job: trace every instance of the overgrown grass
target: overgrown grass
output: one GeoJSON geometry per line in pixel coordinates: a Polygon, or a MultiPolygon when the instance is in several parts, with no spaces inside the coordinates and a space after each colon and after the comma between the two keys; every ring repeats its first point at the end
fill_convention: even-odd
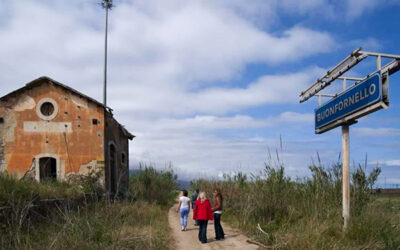
{"type": "Polygon", "coordinates": [[[223,216],[224,220],[248,233],[251,237],[264,244],[277,249],[399,249],[400,243],[400,214],[399,207],[384,201],[376,202],[371,192],[371,188],[380,172],[379,167],[372,170],[370,174],[366,174],[364,166],[359,166],[352,176],[351,191],[351,221],[347,231],[343,231],[341,191],[342,184],[341,164],[336,164],[326,169],[320,164],[309,167],[313,177],[293,180],[285,175],[283,165],[272,167],[268,165],[259,173],[248,176],[241,173],[224,176],[224,181],[210,180],[197,180],[192,182],[192,186],[207,192],[211,195],[212,190],[216,188],[221,189],[224,199],[225,212],[223,216]]]}
{"type": "Polygon", "coordinates": [[[38,183],[32,180],[18,180],[6,175],[0,176],[0,249],[170,249],[170,240],[168,222],[168,205],[174,200],[170,198],[176,188],[176,175],[171,171],[157,171],[150,167],[144,171],[131,179],[133,195],[126,200],[113,200],[101,199],[101,191],[97,185],[96,176],[83,177],[69,182],[54,182],[38,183]],[[87,193],[96,194],[88,198],[87,193]],[[146,187],[151,187],[149,191],[146,187]]]}
{"type": "Polygon", "coordinates": [[[169,249],[170,242],[167,211],[159,206],[143,202],[129,203],[131,202],[121,202],[115,203],[102,202],[91,204],[74,211],[66,211],[58,210],[59,216],[54,216],[51,221],[47,221],[23,233],[18,248],[21,249],[169,249]]]}
{"type": "Polygon", "coordinates": [[[21,235],[27,230],[31,229],[35,224],[39,223],[44,219],[48,219],[52,217],[52,209],[55,203],[59,206],[63,206],[69,209],[83,202],[86,198],[86,193],[98,192],[98,187],[93,185],[94,189],[85,189],[85,182],[81,185],[64,182],[55,182],[37,183],[36,181],[28,179],[22,179],[18,180],[9,175],[0,175],[0,221],[2,225],[0,229],[1,237],[1,244],[3,247],[10,246],[18,246],[21,242],[21,235]]]}
{"type": "Polygon", "coordinates": [[[177,175],[173,171],[172,167],[170,165],[165,171],[157,170],[152,166],[140,165],[140,171],[130,177],[129,185],[129,189],[133,199],[146,201],[152,203],[159,204],[165,206],[169,206],[173,203],[176,196],[175,190],[177,189],[177,175]]]}

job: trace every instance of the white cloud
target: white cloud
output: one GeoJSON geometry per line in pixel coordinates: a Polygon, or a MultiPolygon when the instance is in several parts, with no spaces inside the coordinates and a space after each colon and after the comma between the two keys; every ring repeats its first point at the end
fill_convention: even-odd
{"type": "Polygon", "coordinates": [[[178,133],[193,132],[219,130],[230,130],[251,129],[271,127],[276,127],[281,125],[296,124],[296,125],[313,123],[314,119],[314,115],[312,114],[291,112],[285,112],[277,116],[273,116],[266,118],[257,119],[246,115],[236,115],[232,117],[203,116],[199,115],[192,118],[175,119],[169,118],[163,118],[153,121],[150,127],[148,121],[136,123],[136,129],[142,129],[152,134],[156,131],[161,131],[166,134],[180,132],[178,133]]]}
{"type": "Polygon", "coordinates": [[[353,131],[354,135],[359,136],[375,136],[373,137],[380,136],[384,136],[388,137],[395,136],[400,136],[400,129],[394,128],[354,128],[353,131]]]}
{"type": "Polygon", "coordinates": [[[228,80],[238,76],[246,64],[255,62],[272,64],[295,61],[314,54],[329,51],[336,45],[329,34],[300,27],[294,27],[285,31],[278,35],[265,32],[234,13],[221,8],[212,8],[200,2],[187,2],[187,4],[180,4],[178,9],[166,8],[162,10],[148,6],[146,14],[138,13],[137,9],[131,6],[121,6],[114,10],[110,46],[110,52],[119,59],[129,59],[134,62],[139,61],[130,67],[133,72],[140,70],[142,76],[146,72],[151,76],[160,75],[165,79],[179,80],[182,84],[192,84],[199,81],[228,80]],[[140,62],[141,58],[152,63],[148,72],[142,68],[144,62],[140,62]]]}
{"type": "MultiPolygon", "coordinates": [[[[123,109],[132,111],[180,114],[192,114],[198,112],[218,114],[262,104],[286,102],[295,98],[280,98],[282,90],[298,89],[308,77],[303,73],[280,76],[268,76],[261,79],[256,83],[250,83],[249,88],[229,88],[223,89],[210,86],[210,82],[240,79],[243,68],[250,63],[276,64],[294,61],[319,53],[327,52],[335,46],[333,39],[327,33],[296,26],[277,34],[268,33],[227,8],[216,8],[206,2],[189,2],[173,1],[160,5],[150,1],[128,2],[123,1],[110,13],[109,58],[109,105],[118,110],[123,109]]],[[[101,101],[103,37],[102,21],[97,24],[94,20],[103,20],[103,14],[99,6],[87,4],[70,3],[59,1],[51,5],[36,3],[27,1],[8,4],[12,18],[3,24],[0,34],[2,38],[0,80],[5,85],[1,87],[2,95],[16,88],[16,83],[20,85],[42,75],[48,75],[101,101]]]]}
{"type": "Polygon", "coordinates": [[[382,3],[382,1],[376,0],[348,0],[347,5],[347,17],[352,19],[361,16],[365,11],[369,11],[371,10],[382,3]]]}
{"type": "Polygon", "coordinates": [[[375,38],[371,37],[367,37],[369,38],[361,39],[355,39],[350,41],[349,44],[354,48],[362,47],[363,50],[378,51],[380,51],[383,47],[379,40],[375,38]]]}
{"type": "Polygon", "coordinates": [[[317,68],[314,68],[300,72],[283,75],[267,75],[260,78],[244,87],[236,88],[230,87],[212,87],[204,88],[195,92],[189,91],[174,85],[169,86],[154,86],[150,84],[146,86],[132,86],[131,91],[127,92],[127,86],[123,85],[114,88],[110,91],[111,97],[115,100],[113,106],[117,109],[142,114],[156,114],[185,115],[198,113],[209,114],[222,114],[230,112],[236,112],[247,108],[270,104],[293,104],[298,102],[298,94],[319,76],[323,73],[323,69],[317,68]],[[135,100],[134,104],[131,99],[135,100]]]}
{"type": "MultiPolygon", "coordinates": [[[[223,172],[242,171],[248,173],[256,173],[264,168],[264,162],[269,162],[268,147],[271,151],[271,164],[277,164],[275,149],[279,147],[279,135],[274,138],[264,137],[260,136],[256,138],[237,135],[234,137],[221,137],[210,134],[193,131],[189,133],[184,132],[180,133],[164,134],[160,131],[155,134],[150,134],[148,130],[146,134],[142,134],[135,139],[135,143],[131,143],[130,151],[134,153],[131,157],[132,162],[136,165],[140,162],[153,163],[162,168],[167,163],[171,161],[178,171],[180,178],[217,177],[219,173],[223,172]]],[[[309,175],[308,167],[311,162],[310,156],[314,155],[315,151],[311,149],[299,148],[298,145],[305,145],[311,143],[304,141],[295,143],[288,142],[284,144],[286,149],[278,152],[281,161],[283,161],[286,168],[286,172],[292,176],[302,176],[309,175]]],[[[321,155],[325,160],[337,156],[337,152],[324,151],[321,155]]]]}
{"type": "MultiPolygon", "coordinates": [[[[177,169],[181,178],[209,177],[216,176],[222,172],[240,171],[247,172],[257,172],[263,168],[264,162],[268,161],[268,147],[272,150],[273,163],[275,160],[275,148],[279,147],[279,133],[271,136],[247,134],[248,129],[269,130],[279,130],[285,126],[295,126],[306,125],[313,121],[313,115],[291,112],[285,112],[280,115],[257,119],[249,116],[238,115],[231,117],[203,116],[196,116],[192,118],[172,119],[163,118],[156,120],[135,122],[135,129],[137,137],[131,145],[132,161],[136,165],[140,162],[150,162],[162,167],[167,163],[171,161],[177,169]],[[234,136],[224,135],[227,131],[233,131],[234,136]]],[[[294,175],[305,176],[308,172],[307,167],[310,163],[310,156],[316,152],[307,146],[315,142],[296,141],[292,138],[286,142],[284,137],[283,152],[279,152],[280,159],[284,161],[288,172],[294,175]]],[[[132,117],[132,123],[136,120],[132,117]]]]}
{"type": "Polygon", "coordinates": [[[391,160],[385,160],[381,162],[383,164],[389,166],[400,166],[400,159],[393,159],[391,160]]]}

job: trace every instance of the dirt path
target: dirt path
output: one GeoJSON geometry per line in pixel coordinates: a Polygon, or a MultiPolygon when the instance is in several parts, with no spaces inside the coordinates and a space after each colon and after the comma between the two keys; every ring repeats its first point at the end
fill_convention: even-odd
{"type": "MultiPolygon", "coordinates": [[[[245,242],[249,239],[246,236],[237,231],[222,223],[223,228],[225,232],[225,240],[219,241],[214,240],[215,234],[213,221],[209,221],[207,229],[207,233],[208,243],[203,245],[198,239],[198,227],[194,226],[194,222],[192,219],[192,209],[189,215],[188,222],[187,231],[181,231],[179,215],[176,211],[177,205],[174,205],[169,211],[168,219],[175,245],[177,250],[182,250],[213,249],[217,250],[222,249],[238,249],[242,250],[261,249],[256,245],[245,242]]],[[[222,218],[223,221],[223,215],[222,218]]]]}

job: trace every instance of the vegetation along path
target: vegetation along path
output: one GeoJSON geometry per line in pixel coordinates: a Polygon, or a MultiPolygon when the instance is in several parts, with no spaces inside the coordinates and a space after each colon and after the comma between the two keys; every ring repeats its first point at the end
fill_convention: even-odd
{"type": "Polygon", "coordinates": [[[177,250],[198,249],[241,249],[239,250],[248,249],[262,249],[256,245],[247,242],[248,238],[242,234],[238,231],[231,228],[224,223],[223,226],[225,233],[225,240],[219,241],[214,240],[215,235],[213,221],[209,221],[207,232],[208,244],[202,244],[198,239],[198,227],[194,226],[194,222],[192,219],[192,209],[189,215],[188,222],[187,231],[181,231],[179,215],[176,211],[177,205],[175,204],[169,211],[168,219],[172,234],[174,244],[177,250]]]}

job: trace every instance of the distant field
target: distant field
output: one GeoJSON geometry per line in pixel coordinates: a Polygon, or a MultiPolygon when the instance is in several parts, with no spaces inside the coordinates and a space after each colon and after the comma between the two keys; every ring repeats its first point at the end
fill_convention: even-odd
{"type": "Polygon", "coordinates": [[[395,197],[400,198],[400,189],[378,189],[374,190],[374,192],[380,199],[380,197],[397,198],[395,197]]]}
{"type": "Polygon", "coordinates": [[[375,204],[393,204],[393,206],[397,206],[399,210],[400,208],[400,196],[392,197],[388,197],[382,196],[384,197],[377,197],[374,203],[375,204]]]}

